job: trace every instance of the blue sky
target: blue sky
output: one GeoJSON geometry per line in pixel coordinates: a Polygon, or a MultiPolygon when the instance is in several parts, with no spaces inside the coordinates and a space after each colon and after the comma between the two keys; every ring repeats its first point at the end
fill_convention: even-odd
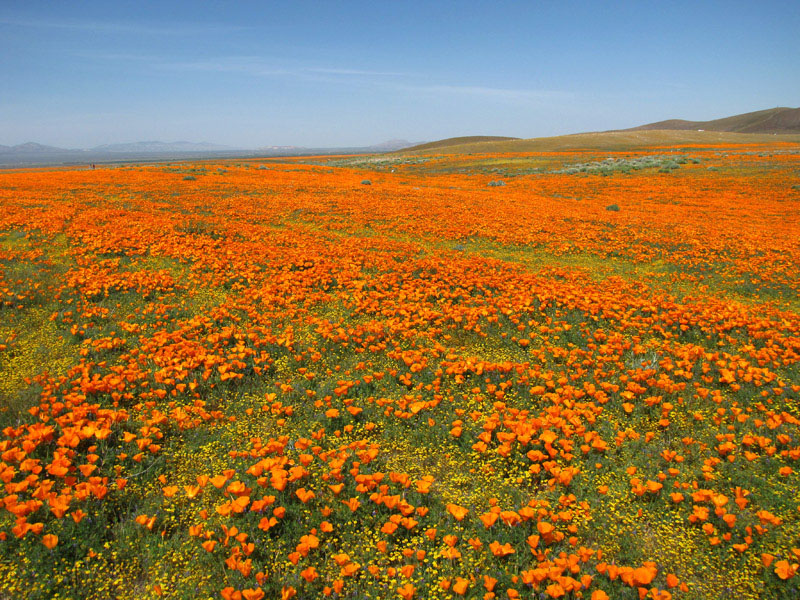
{"type": "Polygon", "coordinates": [[[800,106],[800,2],[669,2],[549,2],[414,2],[410,1],[152,2],[40,2],[0,1],[0,145],[33,141],[72,148],[140,140],[205,141],[242,147],[274,145],[337,146],[370,144],[394,138],[422,141],[460,135],[504,135],[534,137],[627,127],[667,118],[709,119],[776,106],[800,106]]]}

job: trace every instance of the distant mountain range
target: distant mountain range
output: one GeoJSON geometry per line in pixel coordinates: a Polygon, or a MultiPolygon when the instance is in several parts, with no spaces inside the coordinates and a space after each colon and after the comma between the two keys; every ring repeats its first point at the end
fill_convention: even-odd
{"type": "MultiPolygon", "coordinates": [[[[13,166],[159,160],[173,160],[195,158],[215,158],[320,155],[394,152],[402,150],[412,152],[435,152],[447,147],[449,151],[482,151],[522,151],[530,146],[529,152],[540,146],[545,138],[529,140],[492,136],[472,136],[453,138],[432,142],[410,142],[396,139],[369,146],[349,147],[266,146],[253,149],[237,148],[210,143],[146,141],[103,145],[88,149],[66,149],[30,142],[13,146],[0,145],[0,166],[13,166]]],[[[570,143],[569,139],[589,135],[623,134],[627,132],[651,131],[696,132],[691,135],[707,135],[699,132],[717,132],[725,134],[800,135],[800,108],[779,107],[707,121],[695,121],[671,119],[611,132],[558,136],[570,143]]]]}
{"type": "Polygon", "coordinates": [[[61,148],[39,144],[33,142],[29,142],[12,146],[0,145],[0,155],[11,154],[37,154],[56,153],[76,151],[79,150],[69,150],[61,148]]]}
{"type": "Polygon", "coordinates": [[[199,143],[195,143],[183,141],[173,142],[149,141],[143,141],[141,142],[110,144],[93,147],[90,151],[95,152],[151,153],[152,152],[159,153],[182,152],[202,152],[231,151],[238,150],[239,148],[203,142],[199,143]]]}
{"type": "Polygon", "coordinates": [[[412,142],[402,139],[394,139],[368,147],[375,152],[384,152],[395,151],[417,145],[424,142],[412,142]]]}
{"type": "Polygon", "coordinates": [[[772,109],[758,111],[707,121],[692,121],[677,119],[666,120],[630,128],[622,131],[659,130],[696,130],[741,133],[766,134],[795,134],[800,133],[800,108],[777,107],[772,109]]]}
{"type": "Polygon", "coordinates": [[[399,139],[395,139],[369,146],[345,147],[314,147],[292,146],[266,146],[255,149],[255,152],[264,152],[270,154],[280,153],[288,155],[307,154],[313,154],[317,153],[321,154],[360,153],[375,153],[395,151],[414,146],[420,143],[399,139]]]}
{"type": "Polygon", "coordinates": [[[177,142],[144,141],[140,142],[102,145],[87,149],[67,149],[30,142],[11,146],[0,145],[0,155],[13,154],[52,154],[75,153],[159,153],[182,152],[200,152],[231,151],[236,149],[231,147],[207,143],[177,142]]]}
{"type": "Polygon", "coordinates": [[[268,146],[252,149],[238,148],[204,142],[198,143],[183,141],[172,142],[150,141],[102,145],[87,149],[67,149],[30,142],[12,146],[0,145],[0,164],[5,166],[107,162],[133,160],[149,160],[191,158],[281,156],[290,156],[316,154],[377,153],[394,151],[413,146],[417,143],[394,139],[370,146],[358,147],[349,147],[317,148],[294,146],[268,146]]]}

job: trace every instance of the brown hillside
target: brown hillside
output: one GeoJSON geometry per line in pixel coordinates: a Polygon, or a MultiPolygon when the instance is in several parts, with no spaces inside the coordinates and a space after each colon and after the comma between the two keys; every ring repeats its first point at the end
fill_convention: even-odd
{"type": "Polygon", "coordinates": [[[478,142],[441,146],[437,146],[435,142],[425,148],[420,146],[400,151],[396,154],[446,154],[546,152],[572,150],[599,150],[618,151],[655,146],[685,147],[690,146],[720,144],[750,144],[774,142],[800,143],[800,134],[790,135],[756,134],[687,130],[631,130],[621,131],[586,133],[552,137],[498,141],[478,142]]]}
{"type": "Polygon", "coordinates": [[[674,119],[643,125],[625,130],[626,131],[659,130],[697,130],[742,133],[791,134],[800,133],[800,108],[793,108],[779,107],[772,109],[762,110],[709,121],[693,121],[674,119]]]}
{"type": "Polygon", "coordinates": [[[460,137],[455,137],[422,144],[396,151],[402,153],[433,150],[455,146],[459,146],[467,144],[504,141],[518,140],[521,138],[500,136],[464,136],[460,137]]]}

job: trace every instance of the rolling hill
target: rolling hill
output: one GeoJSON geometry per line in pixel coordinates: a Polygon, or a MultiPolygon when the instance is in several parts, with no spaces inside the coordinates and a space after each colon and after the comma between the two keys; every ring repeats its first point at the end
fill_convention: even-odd
{"type": "Polygon", "coordinates": [[[707,121],[692,121],[677,119],[666,120],[639,126],[625,130],[626,131],[657,130],[696,130],[739,133],[768,134],[800,134],[800,108],[793,108],[780,107],[758,111],[707,121]]]}
{"type": "Polygon", "coordinates": [[[800,143],[800,133],[792,135],[758,134],[687,130],[627,130],[617,131],[584,133],[550,137],[481,142],[471,142],[438,146],[436,142],[399,151],[395,153],[405,155],[491,153],[512,153],[545,152],[573,150],[598,150],[617,151],[655,146],[666,146],[677,147],[716,144],[750,144],[780,141],[800,143]]]}
{"type": "Polygon", "coordinates": [[[710,144],[775,142],[777,134],[781,141],[800,143],[800,108],[779,107],[709,121],[667,120],[622,130],[582,133],[558,136],[526,139],[494,136],[467,136],[450,138],[410,147],[396,152],[404,154],[426,154],[441,153],[452,154],[479,153],[540,152],[583,149],[592,150],[617,150],[655,146],[705,145],[710,144]]]}
{"type": "Polygon", "coordinates": [[[499,136],[462,136],[433,141],[402,149],[403,152],[430,151],[440,150],[444,148],[457,147],[473,144],[498,142],[519,140],[522,138],[499,136]]]}

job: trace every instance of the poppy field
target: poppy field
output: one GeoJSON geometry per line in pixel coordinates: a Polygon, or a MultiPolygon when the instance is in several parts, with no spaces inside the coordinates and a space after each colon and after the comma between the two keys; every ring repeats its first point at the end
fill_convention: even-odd
{"type": "Polygon", "coordinates": [[[0,171],[0,598],[430,599],[617,598],[625,599],[800,598],[800,151],[797,144],[773,144],[527,154],[318,157],[0,171]]]}

